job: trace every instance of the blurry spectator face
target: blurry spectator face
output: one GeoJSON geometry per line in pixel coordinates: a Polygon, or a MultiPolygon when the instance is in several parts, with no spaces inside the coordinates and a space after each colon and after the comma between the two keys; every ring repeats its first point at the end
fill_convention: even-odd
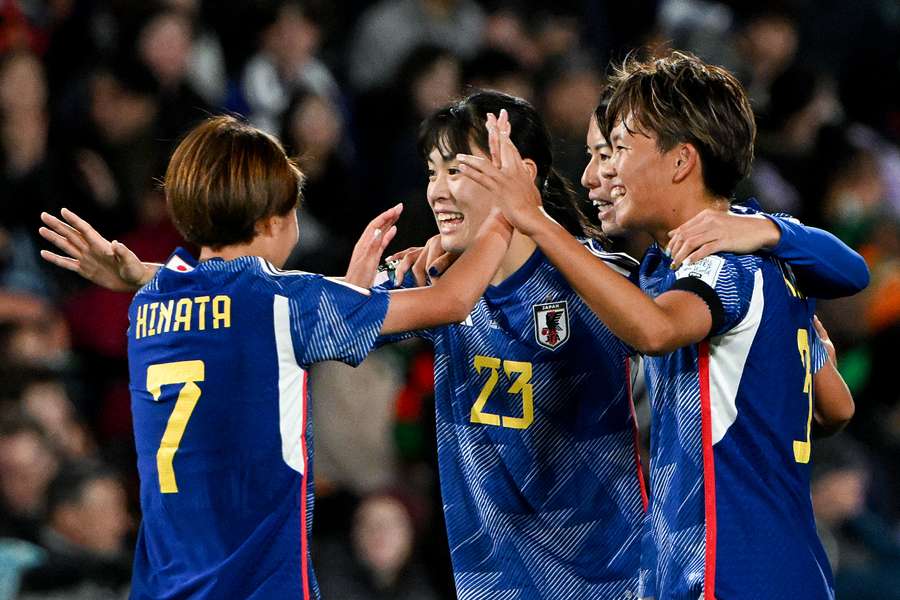
{"type": "Polygon", "coordinates": [[[43,111],[32,111],[28,110],[4,120],[0,125],[0,142],[2,142],[2,154],[5,158],[5,168],[13,175],[26,173],[42,163],[46,156],[46,149],[48,126],[46,116],[43,111]]]}
{"type": "Polygon", "coordinates": [[[453,57],[445,55],[435,61],[412,85],[412,92],[417,113],[422,116],[428,115],[437,110],[457,96],[460,92],[461,70],[459,62],[453,57]]]}
{"type": "Polygon", "coordinates": [[[794,23],[785,17],[773,15],[758,19],[749,24],[743,33],[743,48],[755,75],[767,79],[771,79],[780,73],[792,60],[797,50],[798,36],[794,23]]]}
{"type": "MultiPolygon", "coordinates": [[[[439,149],[433,149],[428,156],[428,175],[427,200],[435,216],[444,251],[459,253],[464,251],[472,242],[479,228],[491,210],[491,201],[485,197],[483,189],[469,179],[459,174],[459,164],[455,156],[443,157],[439,149]]],[[[478,147],[471,147],[469,154],[490,159],[487,154],[478,147]]]]}
{"type": "Polygon", "coordinates": [[[580,29],[578,20],[574,17],[559,15],[549,17],[543,24],[537,36],[537,43],[544,57],[557,56],[564,56],[578,48],[580,29]]]}
{"type": "Polygon", "coordinates": [[[300,103],[289,117],[291,121],[291,133],[295,147],[304,151],[311,151],[317,154],[326,154],[332,151],[338,144],[341,136],[342,124],[340,116],[333,106],[327,99],[317,96],[310,96],[300,103]]]}
{"type": "Polygon", "coordinates": [[[864,508],[867,484],[866,474],[860,469],[848,469],[836,470],[826,473],[815,480],[812,485],[812,497],[815,513],[817,517],[829,523],[838,524],[859,515],[864,508]]]}
{"type": "Polygon", "coordinates": [[[410,517],[405,507],[398,501],[389,497],[378,496],[365,500],[357,511],[354,526],[353,536],[357,554],[363,563],[377,573],[395,573],[400,570],[410,557],[413,545],[413,529],[410,517]]]}
{"type": "Polygon", "coordinates": [[[581,178],[581,185],[587,189],[589,199],[598,212],[598,217],[601,223],[602,229],[606,235],[615,236],[623,234],[624,230],[615,223],[615,212],[610,193],[610,180],[600,175],[604,164],[612,158],[612,151],[609,144],[600,131],[595,116],[591,116],[586,137],[587,150],[589,159],[581,178]]]}
{"type": "Polygon", "coordinates": [[[42,438],[32,431],[21,431],[0,439],[0,490],[7,506],[13,513],[20,515],[37,516],[43,508],[47,486],[56,474],[58,464],[50,449],[42,438]]]}
{"type": "Polygon", "coordinates": [[[841,168],[826,192],[825,211],[832,223],[840,223],[847,220],[862,218],[877,211],[886,195],[884,182],[876,159],[870,152],[860,151],[845,165],[841,168]]]}
{"type": "Polygon", "coordinates": [[[84,457],[88,452],[89,441],[85,430],[76,420],[73,407],[61,382],[51,381],[41,381],[28,386],[21,395],[20,401],[25,412],[39,423],[47,432],[52,442],[69,457],[84,457]]]}
{"type": "Polygon", "coordinates": [[[22,52],[13,54],[4,62],[0,64],[0,114],[11,115],[44,110],[47,96],[46,83],[42,65],[36,57],[29,53],[22,52]]]}
{"type": "Polygon", "coordinates": [[[92,94],[91,115],[99,130],[109,142],[116,143],[127,141],[150,123],[156,113],[156,105],[152,96],[144,96],[125,90],[115,78],[106,72],[96,75],[92,83],[92,94]]]}
{"type": "Polygon", "coordinates": [[[112,478],[97,478],[85,484],[80,497],[77,501],[59,505],[51,516],[51,526],[72,543],[99,554],[116,554],[124,551],[125,537],[131,528],[131,518],[127,511],[126,494],[120,482],[112,478]]]}
{"type": "Polygon", "coordinates": [[[584,70],[565,75],[551,83],[545,94],[545,102],[548,125],[555,131],[564,135],[581,136],[584,115],[591,113],[596,104],[596,99],[600,94],[602,87],[602,83],[599,77],[592,71],[584,70]]]}
{"type": "Polygon", "coordinates": [[[176,86],[185,76],[191,49],[191,27],[187,18],[176,12],[165,12],[152,19],[141,31],[138,43],[142,59],[150,68],[164,87],[176,86]]]}
{"type": "Polygon", "coordinates": [[[318,26],[304,15],[297,4],[289,2],[284,4],[279,12],[278,20],[263,32],[263,44],[278,64],[284,75],[290,78],[294,76],[297,69],[302,67],[317,51],[320,40],[320,32],[318,26]]]}
{"type": "Polygon", "coordinates": [[[53,366],[63,362],[70,349],[70,336],[68,326],[60,314],[48,310],[38,319],[27,319],[17,323],[8,338],[4,352],[17,363],[26,365],[41,366],[53,366]]]}

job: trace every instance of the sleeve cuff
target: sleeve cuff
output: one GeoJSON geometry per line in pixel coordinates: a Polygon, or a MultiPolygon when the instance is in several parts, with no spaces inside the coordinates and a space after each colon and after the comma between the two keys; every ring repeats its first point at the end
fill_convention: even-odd
{"type": "Polygon", "coordinates": [[[703,281],[696,277],[684,277],[677,280],[671,290],[679,290],[693,293],[700,297],[707,305],[710,311],[712,319],[710,330],[707,335],[715,335],[721,328],[725,321],[725,313],[720,299],[713,288],[703,281]]]}

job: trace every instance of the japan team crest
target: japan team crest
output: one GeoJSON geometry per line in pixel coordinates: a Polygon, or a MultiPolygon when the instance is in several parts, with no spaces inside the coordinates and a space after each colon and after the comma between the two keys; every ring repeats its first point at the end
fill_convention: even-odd
{"type": "Polygon", "coordinates": [[[569,337],[569,321],[567,305],[567,301],[556,302],[533,305],[534,315],[535,338],[538,344],[550,350],[554,350],[566,342],[569,337]]]}

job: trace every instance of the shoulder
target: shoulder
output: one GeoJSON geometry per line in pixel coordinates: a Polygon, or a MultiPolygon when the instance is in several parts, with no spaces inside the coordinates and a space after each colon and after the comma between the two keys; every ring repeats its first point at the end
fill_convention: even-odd
{"type": "Polygon", "coordinates": [[[753,254],[747,255],[738,255],[727,253],[721,253],[708,256],[698,261],[684,264],[675,271],[676,280],[688,278],[698,279],[714,289],[743,278],[752,275],[761,268],[764,261],[762,257],[753,254]]]}
{"type": "Polygon", "coordinates": [[[578,238],[581,244],[591,252],[595,256],[612,268],[621,274],[629,278],[633,276],[640,266],[640,262],[635,259],[626,253],[618,252],[609,252],[603,249],[599,242],[590,238],[578,238]]]}

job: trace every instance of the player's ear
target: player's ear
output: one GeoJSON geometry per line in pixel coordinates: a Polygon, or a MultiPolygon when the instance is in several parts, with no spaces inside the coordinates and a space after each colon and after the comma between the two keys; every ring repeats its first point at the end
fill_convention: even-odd
{"type": "Polygon", "coordinates": [[[533,160],[529,158],[524,158],[523,162],[531,178],[534,179],[537,177],[538,169],[536,164],[533,160]]]}
{"type": "Polygon", "coordinates": [[[699,172],[700,164],[700,159],[699,154],[695,146],[689,143],[683,143],[676,146],[672,154],[673,166],[673,174],[672,179],[673,183],[679,183],[683,181],[692,173],[696,170],[699,172]]]}

